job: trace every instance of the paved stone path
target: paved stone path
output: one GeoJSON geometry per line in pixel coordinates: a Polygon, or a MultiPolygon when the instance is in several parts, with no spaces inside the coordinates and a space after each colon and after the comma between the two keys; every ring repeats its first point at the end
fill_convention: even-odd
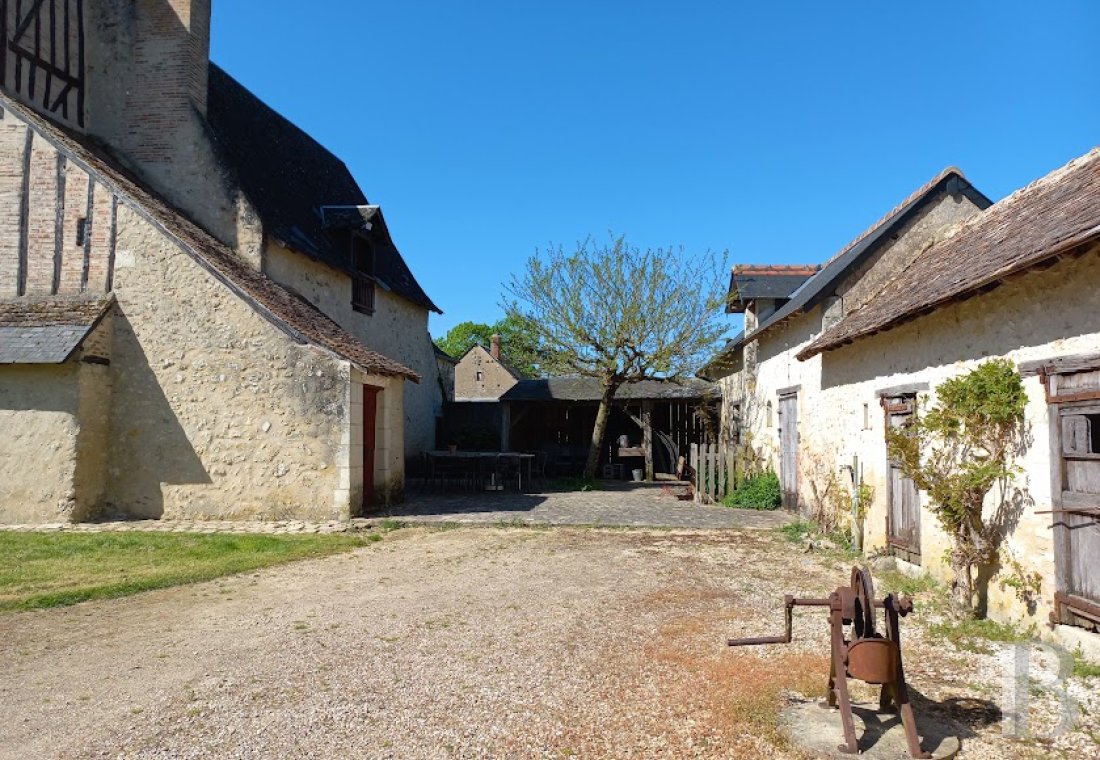
{"type": "Polygon", "coordinates": [[[654,484],[606,484],[603,490],[520,494],[495,492],[408,493],[406,502],[393,508],[388,514],[389,518],[407,522],[478,524],[511,523],[534,525],[587,525],[711,529],[771,528],[786,524],[792,517],[786,512],[733,509],[678,500],[676,496],[686,491],[683,486],[654,484]]]}
{"type": "Polygon", "coordinates": [[[25,532],[115,532],[148,531],[206,533],[253,533],[276,534],[370,532],[384,520],[412,523],[571,525],[714,529],[770,528],[782,525],[792,519],[788,513],[732,509],[677,500],[676,495],[684,489],[675,485],[642,484],[638,485],[612,485],[603,490],[582,492],[512,493],[476,492],[438,493],[411,492],[406,502],[383,514],[343,521],[311,522],[292,520],[270,521],[165,520],[126,520],[83,523],[17,524],[0,525],[0,529],[25,532]]]}

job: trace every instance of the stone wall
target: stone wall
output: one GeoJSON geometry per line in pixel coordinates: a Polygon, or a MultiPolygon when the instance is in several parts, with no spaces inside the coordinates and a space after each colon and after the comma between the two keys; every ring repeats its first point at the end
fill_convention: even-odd
{"type": "MultiPolygon", "coordinates": [[[[990,293],[940,309],[929,315],[814,358],[821,363],[821,388],[804,417],[802,444],[804,452],[833,458],[838,466],[859,454],[865,481],[874,488],[874,500],[865,524],[868,548],[882,547],[886,544],[887,466],[883,412],[879,406],[878,391],[903,385],[927,384],[931,391],[920,395],[924,401],[933,396],[935,387],[943,380],[965,373],[990,357],[1005,357],[1016,363],[1062,355],[1094,352],[1100,340],[1100,296],[1093,284],[1100,278],[1100,249],[1077,260],[1062,262],[1047,270],[1015,278],[990,293]],[[863,427],[863,405],[870,405],[869,426],[863,427]],[[1072,304],[1072,309],[1052,309],[1053,304],[1072,304]]],[[[1010,486],[1010,496],[1021,508],[1006,548],[1027,572],[1038,571],[1043,578],[1042,601],[1033,613],[995,578],[988,588],[990,616],[1043,624],[1055,586],[1051,517],[1036,512],[1052,508],[1049,414],[1041,382],[1028,376],[1025,386],[1028,398],[1026,416],[1031,444],[1018,462],[1025,472],[1010,486]]],[[[927,508],[921,518],[922,563],[927,571],[945,580],[951,572],[942,557],[952,543],[927,508]]]]}
{"type": "Polygon", "coordinates": [[[322,519],[347,515],[351,510],[349,487],[338,482],[349,452],[342,445],[350,414],[348,399],[351,371],[348,363],[320,350],[294,343],[128,206],[119,206],[115,281],[117,301],[111,372],[113,392],[108,500],[115,510],[138,517],[241,517],[284,514],[322,519]]]}
{"type": "Polygon", "coordinates": [[[404,441],[401,447],[407,457],[414,457],[434,447],[436,418],[442,415],[443,394],[440,388],[439,369],[428,331],[428,313],[426,309],[390,292],[380,285],[376,289],[374,313],[369,315],[353,310],[351,304],[351,278],[345,273],[269,241],[264,253],[264,271],[273,279],[300,294],[371,348],[407,366],[422,376],[419,383],[404,381],[404,441]]]}
{"type": "Polygon", "coordinates": [[[517,380],[509,371],[482,346],[474,346],[461,358],[455,369],[455,397],[456,401],[496,400],[516,384],[517,380]]]}
{"type": "Polygon", "coordinates": [[[74,481],[77,457],[78,413],[78,364],[68,363],[61,365],[0,365],[0,523],[63,521],[71,518],[77,503],[74,481]]]}

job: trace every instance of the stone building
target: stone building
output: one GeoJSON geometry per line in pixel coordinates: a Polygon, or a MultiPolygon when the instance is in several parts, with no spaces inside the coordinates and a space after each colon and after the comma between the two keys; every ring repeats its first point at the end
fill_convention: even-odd
{"type": "Polygon", "coordinates": [[[780,469],[791,506],[811,511],[815,492],[844,466],[853,466],[873,495],[864,523],[865,550],[892,553],[905,568],[947,579],[951,570],[944,557],[952,542],[927,507],[927,498],[889,460],[885,441],[886,427],[900,425],[934,399],[936,385],[994,357],[1006,358],[1021,370],[1027,395],[1027,446],[1017,459],[1021,474],[989,497],[987,518],[1000,511],[1000,529],[1005,538],[999,560],[979,577],[980,603],[992,618],[1035,623],[1042,634],[1100,657],[1100,453],[1100,421],[1100,338],[1097,284],[1100,273],[1100,150],[1095,150],[991,206],[977,191],[953,194],[943,175],[921,190],[789,294],[774,314],[733,342],[703,373],[722,378],[730,422],[763,460],[780,469]],[[852,285],[821,290],[815,282],[865,240],[885,249],[886,268],[856,266],[838,280],[852,285]],[[1022,596],[1007,579],[1024,574],[1042,579],[1037,591],[1022,596]],[[898,225],[897,216],[915,205],[926,209],[898,225]]]}
{"type": "Polygon", "coordinates": [[[208,61],[210,0],[45,0],[39,3],[4,4],[6,43],[0,69],[0,521],[82,520],[107,513],[143,517],[347,516],[402,498],[405,456],[432,446],[446,386],[427,329],[428,311],[436,310],[394,245],[380,207],[370,204],[342,162],[208,61]]]}
{"type": "Polygon", "coordinates": [[[472,346],[458,361],[455,368],[455,401],[483,402],[487,401],[494,402],[522,379],[522,375],[508,365],[501,353],[501,335],[492,335],[490,339],[490,348],[487,350],[479,344],[472,346]]]}
{"type": "Polygon", "coordinates": [[[989,206],[992,202],[974,188],[958,169],[948,168],[938,174],[820,266],[738,266],[732,271],[728,310],[744,312],[744,329],[699,374],[720,383],[723,399],[723,440],[738,440],[779,473],[787,507],[807,510],[813,487],[807,480],[822,466],[799,445],[804,426],[813,422],[820,370],[816,362],[802,363],[794,356],[821,332],[861,306],[923,250],[944,237],[954,225],[989,206]]]}

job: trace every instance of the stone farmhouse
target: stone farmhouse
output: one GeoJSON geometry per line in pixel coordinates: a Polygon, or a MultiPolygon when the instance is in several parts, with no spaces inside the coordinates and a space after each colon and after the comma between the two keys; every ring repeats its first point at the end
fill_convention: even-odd
{"type": "Polygon", "coordinates": [[[403,498],[405,457],[432,447],[447,383],[427,331],[428,312],[439,311],[417,282],[394,244],[380,207],[371,205],[342,162],[208,61],[210,0],[47,0],[1,4],[5,48],[0,67],[0,522],[79,520],[110,514],[138,517],[345,517],[403,498]]]}
{"type": "Polygon", "coordinates": [[[458,361],[455,368],[455,401],[495,402],[522,379],[522,375],[510,366],[501,354],[501,335],[491,335],[489,350],[478,344],[468,349],[458,361]]]}
{"type": "MultiPolygon", "coordinates": [[[[953,199],[954,211],[924,240],[917,240],[882,280],[869,280],[865,295],[833,321],[804,312],[779,325],[774,335],[749,331],[758,356],[753,377],[744,344],[731,351],[726,370],[717,363],[710,368],[746,407],[764,405],[763,417],[743,416],[744,437],[761,441],[770,460],[781,469],[791,500],[805,507],[815,479],[853,461],[875,494],[865,521],[866,546],[895,554],[901,561],[946,579],[950,570],[943,557],[951,542],[923,504],[926,497],[888,461],[885,428],[901,424],[931,398],[937,385],[993,357],[1007,358],[1021,370],[1027,394],[1028,447],[1017,460],[1022,474],[990,496],[987,506],[1006,536],[996,575],[979,584],[982,604],[991,617],[1053,624],[1040,630],[1061,643],[1096,650],[1100,642],[1100,452],[1100,360],[1100,150],[1094,150],[994,204],[953,199]],[[1032,599],[997,581],[1015,573],[1038,574],[1042,585],[1032,599]],[[765,365],[782,356],[779,370],[765,365]]],[[[794,291],[780,311],[800,302],[819,272],[794,291]]],[[[948,208],[949,188],[933,208],[948,208]]],[[[906,240],[904,230],[893,245],[906,240]]]]}

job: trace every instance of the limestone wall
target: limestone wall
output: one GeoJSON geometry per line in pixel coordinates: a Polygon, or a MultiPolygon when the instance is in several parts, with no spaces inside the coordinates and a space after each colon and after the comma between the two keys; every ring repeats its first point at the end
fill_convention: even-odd
{"type": "Polygon", "coordinates": [[[369,315],[353,310],[351,304],[351,279],[347,274],[269,241],[264,254],[264,270],[269,276],[300,294],[371,348],[411,368],[421,376],[420,384],[404,381],[404,440],[401,447],[406,457],[414,457],[434,446],[436,417],[442,415],[443,400],[439,379],[439,370],[428,331],[428,311],[388,291],[380,283],[376,290],[374,313],[369,315]]]}
{"type": "Polygon", "coordinates": [[[348,451],[341,446],[350,418],[348,391],[351,373],[349,364],[317,349],[296,344],[127,206],[119,205],[115,282],[117,299],[111,377],[113,395],[108,503],[117,511],[139,517],[243,517],[259,515],[331,518],[351,512],[349,487],[340,483],[340,469],[347,466],[348,451]]]}
{"type": "Polygon", "coordinates": [[[77,503],[74,483],[78,426],[78,366],[72,362],[62,365],[0,365],[0,509],[0,522],[16,523],[24,522],[64,521],[70,519],[77,503]]]}
{"type": "MultiPolygon", "coordinates": [[[[887,466],[883,413],[878,402],[877,391],[901,385],[927,383],[932,390],[943,380],[964,373],[990,357],[1005,357],[1016,363],[1067,354],[1095,352],[1100,340],[1100,295],[1094,286],[1100,276],[1100,253],[1092,253],[1080,259],[1060,263],[1050,269],[1013,279],[990,293],[939,310],[927,316],[814,358],[821,363],[821,392],[814,395],[803,418],[802,443],[804,453],[833,458],[837,465],[850,461],[853,454],[860,455],[865,481],[874,488],[875,498],[866,522],[867,545],[872,548],[886,544],[887,466]],[[869,426],[863,426],[865,404],[870,407],[869,426]],[[1051,304],[1073,304],[1073,309],[1053,309],[1051,304]]],[[[1028,400],[1026,414],[1031,444],[1018,462],[1025,471],[1010,487],[1010,497],[1019,507],[1018,521],[1007,542],[1007,551],[1028,571],[1038,571],[1043,577],[1042,602],[1032,615],[1013,593],[1000,588],[996,578],[989,586],[989,609],[991,616],[1044,623],[1055,586],[1051,517],[1035,512],[1051,508],[1050,441],[1047,406],[1039,379],[1030,377],[1024,379],[1028,400]]],[[[943,555],[952,543],[926,508],[921,519],[922,562],[928,571],[945,580],[950,574],[943,555]]]]}

